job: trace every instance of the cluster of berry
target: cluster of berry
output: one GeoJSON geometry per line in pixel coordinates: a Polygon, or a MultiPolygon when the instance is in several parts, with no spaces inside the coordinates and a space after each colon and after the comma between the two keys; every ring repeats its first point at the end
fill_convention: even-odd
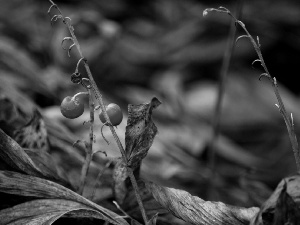
{"type": "MultiPolygon", "coordinates": [[[[77,118],[83,114],[84,110],[84,103],[88,101],[89,92],[80,92],[73,96],[73,97],[69,96],[65,97],[62,102],[60,107],[62,115],[67,118],[72,119],[73,119],[77,118]]],[[[122,121],[123,117],[122,111],[120,107],[116,104],[112,103],[106,106],[106,111],[109,117],[111,124],[111,125],[115,126],[119,125],[122,121]]],[[[103,111],[101,111],[99,115],[101,122],[105,124],[106,122],[103,111]]]]}

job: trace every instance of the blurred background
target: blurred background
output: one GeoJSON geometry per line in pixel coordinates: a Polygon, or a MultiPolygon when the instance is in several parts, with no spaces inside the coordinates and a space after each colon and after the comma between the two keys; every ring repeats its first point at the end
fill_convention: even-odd
{"type": "MultiPolygon", "coordinates": [[[[260,206],[269,196],[282,178],[295,173],[296,167],[285,124],[275,104],[276,99],[268,79],[259,81],[258,77],[262,71],[257,62],[255,70],[250,65],[257,57],[248,39],[241,39],[235,47],[226,80],[219,137],[214,143],[216,152],[214,160],[216,169],[214,176],[209,166],[208,144],[211,138],[214,109],[217,97],[220,72],[230,28],[231,18],[225,14],[210,12],[205,18],[201,15],[206,8],[224,6],[236,14],[237,5],[241,4],[240,18],[254,37],[259,36],[262,52],[271,75],[277,78],[281,94],[288,112],[292,112],[297,134],[300,126],[299,86],[298,82],[300,46],[300,4],[298,0],[260,1],[150,0],[139,1],[131,0],[90,0],[84,1],[75,0],[71,1],[56,1],[65,16],[70,17],[84,55],[87,59],[94,77],[103,95],[106,104],[119,103],[126,117],[116,131],[124,144],[127,105],[149,102],[154,95],[164,103],[154,113],[153,117],[159,132],[142,166],[141,177],[163,185],[183,189],[206,200],[216,200],[240,206],[260,206]]],[[[79,56],[76,49],[72,49],[70,59],[61,46],[62,39],[70,34],[61,20],[51,26],[47,11],[50,5],[48,1],[0,0],[0,95],[10,99],[23,113],[25,120],[31,119],[33,109],[39,107],[49,127],[49,135],[60,136],[69,141],[68,146],[63,145],[62,150],[53,149],[53,154],[59,165],[65,169],[70,179],[76,184],[83,156],[82,149],[73,150],[69,143],[80,138],[88,138],[89,127],[81,124],[89,118],[88,108],[78,120],[67,120],[61,115],[59,105],[63,98],[85,89],[70,82],[70,75],[74,72],[79,56]],[[69,158],[74,157],[76,151],[78,163],[65,165],[69,158]],[[62,130],[56,133],[52,131],[54,124],[62,130]]],[[[108,129],[104,129],[104,135],[112,144],[107,146],[100,133],[101,122],[97,119],[95,123],[96,149],[106,151],[109,157],[120,156],[108,129]]],[[[107,158],[99,153],[90,172],[90,180],[94,180],[99,168],[105,164],[107,158]]],[[[104,184],[98,190],[98,201],[112,197],[112,190],[104,184]]],[[[244,35],[243,30],[237,26],[237,35],[244,35]]],[[[62,44],[67,49],[70,43],[66,41],[62,44]]],[[[80,66],[80,72],[85,76],[84,68],[80,66]]]]}

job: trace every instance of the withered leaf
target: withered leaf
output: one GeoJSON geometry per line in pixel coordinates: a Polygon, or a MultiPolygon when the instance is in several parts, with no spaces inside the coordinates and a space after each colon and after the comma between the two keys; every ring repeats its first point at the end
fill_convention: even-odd
{"type": "Polygon", "coordinates": [[[300,210],[299,212],[300,204],[299,200],[300,196],[300,175],[296,175],[284,179],[279,183],[276,189],[266,202],[262,206],[258,214],[251,220],[251,225],[255,225],[276,224],[274,225],[282,224],[286,224],[295,225],[300,223],[300,210]]]}
{"type": "Polygon", "coordinates": [[[49,144],[47,131],[44,120],[40,112],[36,109],[35,108],[32,118],[23,126],[19,129],[14,132],[14,136],[13,137],[16,142],[19,143],[20,146],[24,148],[28,148],[39,152],[48,152],[49,150],[49,144]]]}
{"type": "Polygon", "coordinates": [[[102,218],[107,221],[114,224],[128,224],[125,220],[115,213],[108,209],[96,204],[74,192],[69,189],[51,181],[35,177],[14,172],[10,171],[0,171],[0,192],[17,195],[24,196],[31,196],[44,199],[53,199],[68,200],[85,205],[96,211],[99,214],[101,214],[102,218]]]}
{"type": "MultiPolygon", "coordinates": [[[[153,142],[155,136],[157,132],[157,129],[151,117],[152,115],[152,110],[158,107],[161,103],[155,96],[150,103],[146,103],[137,105],[128,105],[128,117],[125,135],[125,146],[126,156],[128,160],[128,164],[134,172],[140,165],[143,159],[147,154],[153,142]]],[[[127,193],[126,179],[128,178],[127,164],[121,159],[115,166],[113,176],[114,182],[114,186],[113,188],[116,200],[121,205],[127,193]]]]}
{"type": "Polygon", "coordinates": [[[217,202],[205,201],[197,196],[193,196],[185,191],[172,188],[163,187],[151,182],[145,182],[147,188],[152,194],[155,199],[164,207],[177,217],[182,219],[187,222],[197,225],[202,225],[206,224],[217,225],[231,224],[240,225],[248,225],[251,218],[259,211],[257,207],[249,208],[237,207],[224,204],[225,203],[217,202]]]}
{"type": "Polygon", "coordinates": [[[155,96],[150,102],[151,103],[147,103],[136,105],[128,105],[128,119],[126,128],[125,139],[125,149],[128,160],[128,165],[134,170],[140,165],[142,160],[146,155],[152,144],[155,136],[157,133],[157,128],[152,120],[152,113],[153,109],[157,108],[161,103],[155,96]]]}
{"type": "Polygon", "coordinates": [[[279,225],[283,224],[296,225],[300,223],[300,209],[293,198],[291,198],[287,192],[287,186],[286,182],[285,182],[282,190],[278,199],[277,204],[275,210],[275,221],[274,225],[279,225]]]}

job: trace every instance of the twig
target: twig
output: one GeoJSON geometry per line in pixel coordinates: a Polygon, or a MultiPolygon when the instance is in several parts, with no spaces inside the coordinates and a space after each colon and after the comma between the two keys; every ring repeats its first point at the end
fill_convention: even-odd
{"type": "Polygon", "coordinates": [[[90,89],[88,89],[89,97],[89,102],[90,118],[89,122],[90,124],[90,131],[89,136],[90,142],[86,144],[86,155],[84,164],[81,171],[80,185],[79,188],[78,192],[81,196],[83,193],[84,188],[86,181],[87,175],[91,161],[92,161],[92,156],[94,137],[93,131],[94,117],[94,103],[92,98],[92,94],[90,89]]]}
{"type": "MultiPolygon", "coordinates": [[[[63,22],[67,26],[72,38],[75,45],[84,64],[85,69],[89,78],[91,87],[93,91],[103,113],[105,119],[108,124],[111,124],[110,120],[103,102],[102,96],[94,80],[88,64],[82,53],[80,45],[74,33],[74,28],[71,24],[70,22],[70,18],[66,17],[64,17],[58,6],[51,0],[48,1],[52,4],[51,5],[48,11],[48,15],[53,7],[57,9],[60,15],[63,22]]],[[[128,164],[128,159],[127,159],[125,150],[113,126],[109,126],[109,127],[117,145],[121,153],[123,159],[126,165],[128,164]]],[[[144,207],[142,202],[138,200],[140,209],[144,219],[145,224],[147,224],[148,220],[146,215],[144,207]]],[[[134,182],[136,185],[136,180],[131,169],[130,171],[129,169],[130,179],[134,187],[134,182]]],[[[137,199],[141,199],[137,188],[137,190],[135,190],[135,194],[137,199]]]]}
{"type": "Polygon", "coordinates": [[[219,12],[222,13],[226,13],[232,17],[234,19],[235,23],[239,24],[243,29],[247,35],[243,35],[238,38],[237,37],[237,41],[241,38],[245,37],[249,39],[253,46],[257,54],[259,59],[255,60],[254,62],[255,62],[259,61],[265,72],[265,73],[261,74],[259,78],[260,79],[263,77],[267,77],[271,83],[278,102],[278,108],[285,122],[288,132],[292,147],[296,163],[298,173],[299,171],[300,173],[300,161],[299,148],[296,135],[294,129],[294,124],[291,116],[291,118],[290,118],[287,113],[281,97],[279,93],[278,86],[276,78],[271,76],[265,63],[261,52],[259,39],[257,36],[257,41],[253,38],[246,28],[244,23],[238,20],[227,8],[223,7],[219,7],[218,9],[212,8],[211,8],[204,10],[203,15],[206,16],[208,12],[213,11],[219,12]]]}

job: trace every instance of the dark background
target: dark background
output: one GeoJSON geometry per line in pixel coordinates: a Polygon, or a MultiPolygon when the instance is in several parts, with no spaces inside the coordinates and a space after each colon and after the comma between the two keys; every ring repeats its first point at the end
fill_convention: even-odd
{"type": "MultiPolygon", "coordinates": [[[[224,6],[236,13],[238,1],[154,0],[145,1],[101,0],[91,1],[56,1],[64,14],[72,19],[76,34],[88,63],[107,104],[111,102],[119,104],[126,115],[127,105],[148,102],[155,95],[164,103],[153,114],[159,133],[142,167],[142,176],[164,185],[184,189],[205,199],[217,200],[241,206],[258,206],[263,203],[283,177],[293,174],[296,170],[291,147],[284,122],[275,106],[276,100],[271,85],[267,80],[259,81],[258,77],[262,71],[258,64],[254,70],[250,65],[257,57],[251,43],[245,39],[241,39],[234,50],[226,83],[221,122],[221,136],[215,144],[217,150],[215,160],[216,167],[215,184],[213,188],[208,184],[211,180],[211,172],[208,166],[208,156],[207,147],[211,134],[211,123],[217,92],[217,85],[228,36],[231,19],[228,15],[211,12],[204,19],[202,13],[205,8],[224,6]]],[[[13,99],[30,115],[32,106],[36,104],[47,118],[65,125],[73,135],[87,138],[88,128],[81,125],[82,121],[88,118],[88,111],[81,120],[69,120],[62,118],[59,109],[60,102],[66,95],[72,95],[84,89],[71,83],[69,77],[74,72],[78,57],[77,49],[72,49],[70,59],[60,45],[63,38],[69,35],[66,28],[60,21],[51,26],[47,10],[50,5],[49,1],[33,1],[12,0],[0,2],[0,93],[13,99]]],[[[297,132],[300,126],[299,87],[298,83],[300,46],[300,5],[298,0],[273,1],[269,0],[258,1],[242,1],[241,19],[254,37],[259,36],[263,55],[271,75],[277,78],[282,96],[288,112],[292,112],[297,132]]],[[[98,132],[97,137],[97,147],[106,149],[109,156],[113,157],[118,155],[116,146],[107,147],[98,132]]],[[[116,129],[122,140],[124,139],[126,120],[116,129]]],[[[238,36],[244,34],[241,28],[237,27],[238,36]]],[[[107,139],[111,138],[108,129],[106,133],[107,139]]],[[[69,42],[65,42],[64,47],[68,47],[69,42]]],[[[85,74],[82,66],[79,71],[85,74]]],[[[100,129],[100,123],[95,125],[100,129]]]]}

